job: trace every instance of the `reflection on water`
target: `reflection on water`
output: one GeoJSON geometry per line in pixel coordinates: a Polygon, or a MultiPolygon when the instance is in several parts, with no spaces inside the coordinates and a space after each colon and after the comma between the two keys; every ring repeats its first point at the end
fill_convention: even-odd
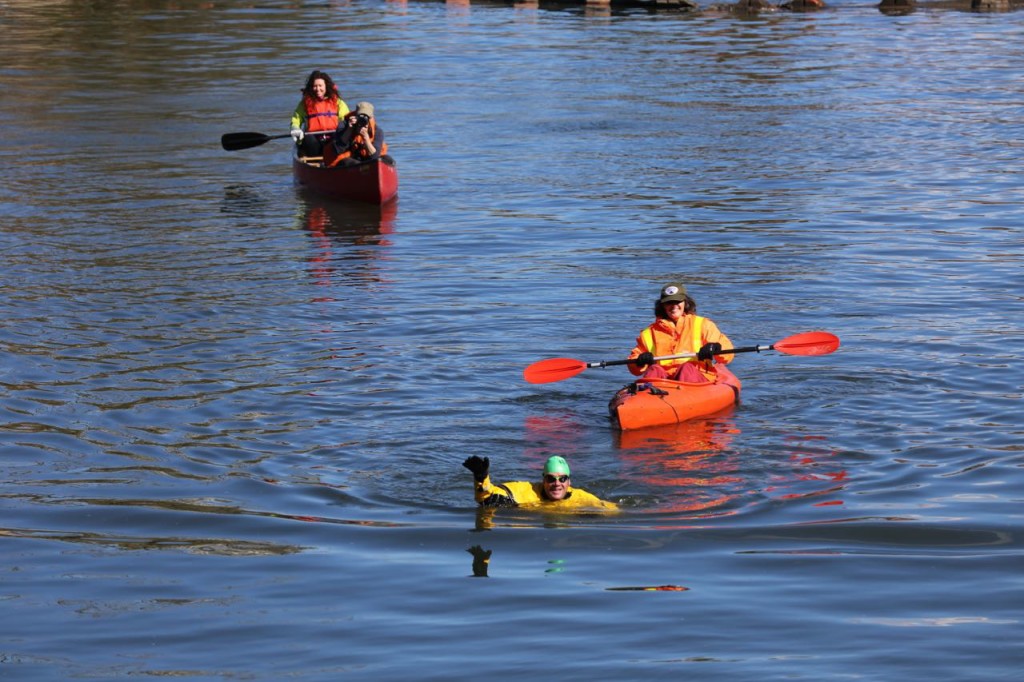
{"type": "Polygon", "coordinates": [[[272,199],[262,192],[254,185],[242,183],[225,185],[220,209],[223,214],[246,218],[265,216],[269,214],[273,204],[272,199]]]}
{"type": "MultiPolygon", "coordinates": [[[[607,465],[595,466],[587,435],[594,428],[591,421],[569,412],[552,411],[542,415],[532,414],[524,420],[525,439],[516,471],[538,471],[548,456],[559,453],[569,459],[577,484],[632,511],[658,515],[659,528],[677,521],[717,518],[756,511],[760,505],[781,501],[807,501],[818,507],[843,505],[842,495],[850,481],[846,463],[825,437],[806,434],[784,436],[779,452],[758,452],[746,444],[736,413],[744,408],[733,406],[712,417],[631,431],[607,430],[611,446],[617,451],[615,473],[609,475],[607,465]]],[[[541,518],[516,514],[500,518],[502,525],[526,525],[545,522],[541,518]]],[[[494,509],[477,514],[477,529],[494,527],[494,509]]]]}
{"type": "Polygon", "coordinates": [[[808,499],[817,507],[844,505],[841,495],[847,488],[849,476],[845,463],[840,460],[839,455],[834,449],[829,448],[825,438],[821,436],[802,435],[789,437],[783,443],[788,456],[789,471],[780,468],[763,491],[774,499],[793,500],[808,499]]]}
{"type": "Polygon", "coordinates": [[[541,415],[531,414],[524,419],[524,446],[521,460],[523,469],[540,472],[546,460],[553,455],[559,455],[565,458],[574,472],[578,469],[585,469],[586,442],[584,437],[589,427],[575,414],[551,412],[541,415]]]}
{"type": "MultiPolygon", "coordinates": [[[[384,257],[382,249],[392,245],[386,236],[394,232],[398,206],[397,199],[380,206],[362,203],[333,201],[305,194],[299,204],[301,215],[298,221],[313,239],[314,253],[309,257],[310,272],[318,286],[331,288],[350,284],[373,285],[383,281],[376,265],[377,261],[384,257]]],[[[321,302],[337,300],[328,293],[312,299],[321,302]]]]}
{"type": "Polygon", "coordinates": [[[398,213],[398,200],[391,201],[380,206],[357,202],[348,202],[322,198],[303,191],[300,195],[301,200],[298,206],[301,213],[300,222],[317,238],[331,238],[341,243],[349,243],[357,245],[375,243],[386,247],[392,243],[386,238],[377,238],[394,233],[396,220],[398,213]]]}
{"type": "MultiPolygon", "coordinates": [[[[486,549],[478,544],[464,550],[472,556],[471,570],[473,578],[491,577],[489,573],[493,553],[493,549],[486,549]]],[[[689,587],[673,584],[651,585],[607,586],[600,588],[605,591],[620,592],[681,592],[689,591],[689,587]]],[[[570,567],[565,559],[548,559],[543,574],[548,575],[565,573],[570,567]]]]}
{"type": "Polygon", "coordinates": [[[658,501],[656,511],[670,514],[683,513],[700,516],[731,513],[729,504],[748,492],[749,483],[745,482],[743,457],[730,447],[733,439],[740,432],[726,415],[661,427],[616,433],[617,446],[631,476],[638,477],[647,486],[653,487],[658,501]]]}
{"type": "Polygon", "coordinates": [[[654,511],[700,518],[749,512],[757,499],[774,500],[811,500],[815,506],[843,505],[843,500],[838,495],[844,491],[848,480],[848,472],[835,451],[828,448],[825,437],[804,435],[785,438],[784,461],[773,455],[771,470],[757,460],[764,455],[736,448],[742,434],[733,415],[736,408],[731,408],[718,416],[661,427],[614,433],[614,440],[631,477],[638,477],[648,486],[652,487],[657,500],[654,511]]]}
{"type": "Polygon", "coordinates": [[[473,577],[488,577],[488,571],[490,559],[492,555],[492,550],[485,550],[479,545],[475,545],[466,550],[473,556],[472,567],[473,577]]]}
{"type": "Polygon", "coordinates": [[[220,538],[150,537],[121,537],[89,532],[70,533],[66,532],[0,528],[0,537],[43,539],[70,543],[132,551],[170,550],[202,555],[243,556],[283,555],[297,553],[304,550],[300,546],[220,538]]]}

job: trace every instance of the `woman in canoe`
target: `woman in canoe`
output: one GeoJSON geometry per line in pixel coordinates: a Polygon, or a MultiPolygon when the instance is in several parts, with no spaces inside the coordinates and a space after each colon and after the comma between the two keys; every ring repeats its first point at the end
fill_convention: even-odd
{"type": "Polygon", "coordinates": [[[339,122],[350,112],[347,104],[341,99],[336,85],[328,74],[319,70],[314,70],[309,76],[302,91],[303,95],[291,118],[291,135],[298,146],[299,156],[321,156],[324,140],[338,128],[339,122]]]}
{"type": "Polygon", "coordinates": [[[725,349],[730,349],[734,347],[726,335],[722,333],[714,322],[696,314],[697,306],[682,283],[671,283],[662,287],[654,306],[656,320],[641,332],[637,339],[636,346],[629,357],[637,362],[627,365],[631,373],[646,379],[666,378],[694,383],[708,382],[714,374],[712,366],[716,361],[726,364],[732,361],[733,354],[715,355],[725,349]],[[696,357],[659,361],[655,363],[654,357],[695,352],[696,357]]]}
{"type": "Polygon", "coordinates": [[[541,482],[514,481],[496,485],[492,484],[489,477],[489,458],[474,455],[464,461],[462,465],[473,473],[475,498],[481,507],[520,506],[569,511],[614,511],[619,508],[613,503],[605,501],[582,489],[571,487],[570,469],[565,459],[559,456],[552,456],[546,462],[542,472],[543,478],[541,482]]]}

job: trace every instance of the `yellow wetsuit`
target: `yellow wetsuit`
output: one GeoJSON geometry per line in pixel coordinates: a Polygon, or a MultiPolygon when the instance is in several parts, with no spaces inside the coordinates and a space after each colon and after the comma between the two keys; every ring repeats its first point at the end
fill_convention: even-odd
{"type": "Polygon", "coordinates": [[[548,500],[543,492],[543,484],[520,481],[507,482],[496,486],[492,484],[488,475],[482,482],[474,482],[475,498],[480,505],[490,507],[509,506],[535,507],[563,511],[611,511],[618,510],[617,504],[605,501],[582,489],[570,487],[565,498],[561,500],[548,500]]]}

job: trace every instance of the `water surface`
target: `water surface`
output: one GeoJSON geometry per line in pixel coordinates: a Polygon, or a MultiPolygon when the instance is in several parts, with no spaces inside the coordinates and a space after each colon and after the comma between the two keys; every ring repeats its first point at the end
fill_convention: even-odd
{"type": "Polygon", "coordinates": [[[0,671],[17,680],[170,676],[198,679],[467,679],[487,670],[573,679],[1014,679],[1021,668],[1021,439],[1022,179],[1021,13],[974,13],[932,8],[890,17],[868,3],[840,2],[821,12],[753,16],[437,3],[153,3],[8,3],[0,16],[6,62],[0,70],[0,246],[4,260],[0,306],[0,434],[4,547],[0,671]],[[623,368],[594,369],[555,385],[524,384],[522,368],[547,356],[616,360],[627,355],[661,284],[683,279],[705,313],[741,345],[768,344],[798,332],[822,328],[842,337],[842,349],[825,357],[746,354],[731,365],[745,383],[740,405],[710,419],[632,434],[615,433],[605,416],[607,399],[630,378],[623,368]],[[218,145],[226,131],[284,132],[306,73],[320,66],[335,76],[348,103],[372,100],[400,168],[400,200],[384,209],[327,203],[292,186],[286,139],[231,154],[218,145]],[[615,517],[476,512],[463,458],[489,455],[496,479],[530,479],[551,453],[568,457],[577,484],[624,506],[615,517]],[[613,590],[669,584],[674,591],[613,590]]]}

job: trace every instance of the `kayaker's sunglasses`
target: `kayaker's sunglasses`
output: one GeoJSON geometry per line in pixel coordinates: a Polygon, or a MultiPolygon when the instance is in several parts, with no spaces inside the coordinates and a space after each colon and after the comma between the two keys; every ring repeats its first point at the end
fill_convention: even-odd
{"type": "Polygon", "coordinates": [[[551,474],[546,474],[544,478],[545,478],[545,482],[550,483],[558,482],[563,483],[568,480],[569,476],[567,475],[556,476],[551,474]]]}

